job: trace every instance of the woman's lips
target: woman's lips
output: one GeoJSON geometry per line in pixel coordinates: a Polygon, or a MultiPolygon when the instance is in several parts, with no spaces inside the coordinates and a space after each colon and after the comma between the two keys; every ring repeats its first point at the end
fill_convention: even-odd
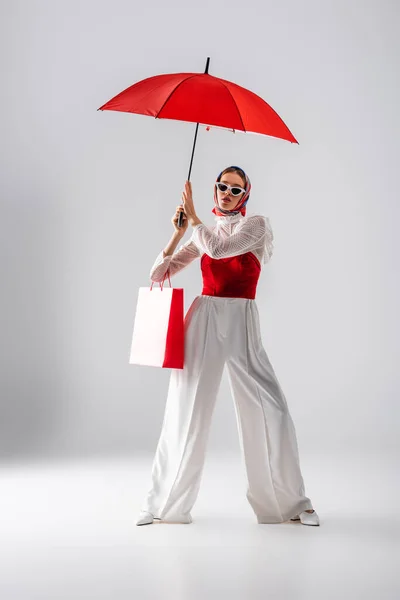
{"type": "Polygon", "coordinates": [[[222,199],[222,202],[224,203],[228,203],[231,201],[228,199],[222,199]]]}

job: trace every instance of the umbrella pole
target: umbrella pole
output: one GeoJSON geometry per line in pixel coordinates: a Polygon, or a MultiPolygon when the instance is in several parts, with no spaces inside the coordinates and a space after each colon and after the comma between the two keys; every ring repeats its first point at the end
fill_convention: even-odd
{"type": "MultiPolygon", "coordinates": [[[[196,142],[199,124],[197,122],[196,127],[194,139],[190,164],[188,178],[187,180],[190,181],[190,178],[193,160],[196,142]]],[[[181,211],[178,218],[178,227],[182,227],[183,214],[181,211]]]]}
{"type": "MultiPolygon", "coordinates": [[[[190,178],[193,160],[194,153],[196,142],[199,124],[200,123],[197,123],[195,133],[194,141],[192,151],[191,161],[190,164],[188,177],[188,181],[190,181],[190,178]]],[[[210,59],[210,57],[207,57],[206,65],[204,73],[208,74],[210,59]]]]}
{"type": "MultiPolygon", "coordinates": [[[[188,176],[187,180],[190,181],[190,178],[193,161],[194,154],[196,142],[198,131],[199,123],[197,123],[195,133],[193,145],[191,158],[188,176]]],[[[178,227],[182,227],[183,214],[181,211],[178,218],[178,227]]]]}
{"type": "MultiPolygon", "coordinates": [[[[197,137],[199,124],[197,122],[196,127],[194,139],[190,164],[188,176],[188,181],[190,181],[190,178],[193,161],[194,154],[197,137]]],[[[208,57],[206,63],[205,72],[203,73],[208,74],[209,65],[210,61],[210,57],[208,57]]],[[[178,227],[182,227],[182,213],[180,213],[178,220],[178,227]]]]}
{"type": "Polygon", "coordinates": [[[199,123],[197,123],[195,133],[193,146],[192,151],[191,159],[190,164],[188,177],[188,181],[190,181],[191,170],[192,168],[193,159],[195,148],[198,131],[199,123]]]}

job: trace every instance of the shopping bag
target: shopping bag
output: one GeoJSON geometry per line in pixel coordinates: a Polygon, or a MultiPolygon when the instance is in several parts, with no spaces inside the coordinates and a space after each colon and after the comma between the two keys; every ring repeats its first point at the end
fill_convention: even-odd
{"type": "Polygon", "coordinates": [[[170,287],[164,286],[165,277],[159,287],[153,287],[154,282],[148,287],[139,287],[132,339],[129,363],[132,364],[152,366],[167,368],[183,369],[184,363],[184,299],[183,288],[172,288],[168,270],[167,273],[170,287]]]}

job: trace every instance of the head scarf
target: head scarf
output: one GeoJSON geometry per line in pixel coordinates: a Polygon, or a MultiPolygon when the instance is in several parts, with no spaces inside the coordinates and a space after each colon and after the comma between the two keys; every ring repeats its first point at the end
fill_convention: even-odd
{"type": "MultiPolygon", "coordinates": [[[[217,188],[218,187],[214,186],[214,200],[215,206],[212,211],[217,216],[235,215],[240,212],[244,217],[246,213],[246,205],[248,201],[250,193],[251,188],[251,184],[249,178],[245,172],[246,184],[244,189],[246,190],[241,199],[235,208],[231,210],[221,208],[218,204],[217,192],[217,188]]],[[[217,178],[215,182],[219,182],[222,175],[223,171],[222,171],[217,178]]],[[[233,166],[227,168],[241,168],[239,167],[233,166]]]]}

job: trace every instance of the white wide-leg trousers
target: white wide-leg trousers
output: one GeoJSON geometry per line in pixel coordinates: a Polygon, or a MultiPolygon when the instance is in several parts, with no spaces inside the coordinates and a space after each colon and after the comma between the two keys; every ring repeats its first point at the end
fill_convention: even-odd
{"type": "Polygon", "coordinates": [[[259,523],[281,523],[305,510],[314,508],[306,496],[300,465],[295,428],[284,395],[261,341],[258,307],[254,299],[234,298],[200,295],[195,298],[185,316],[185,365],[183,370],[172,369],[162,428],[152,467],[152,486],[142,507],[159,519],[177,521],[188,516],[198,496],[212,416],[225,364],[227,365],[229,382],[235,405],[241,449],[244,459],[248,484],[246,495],[259,523]]]}

